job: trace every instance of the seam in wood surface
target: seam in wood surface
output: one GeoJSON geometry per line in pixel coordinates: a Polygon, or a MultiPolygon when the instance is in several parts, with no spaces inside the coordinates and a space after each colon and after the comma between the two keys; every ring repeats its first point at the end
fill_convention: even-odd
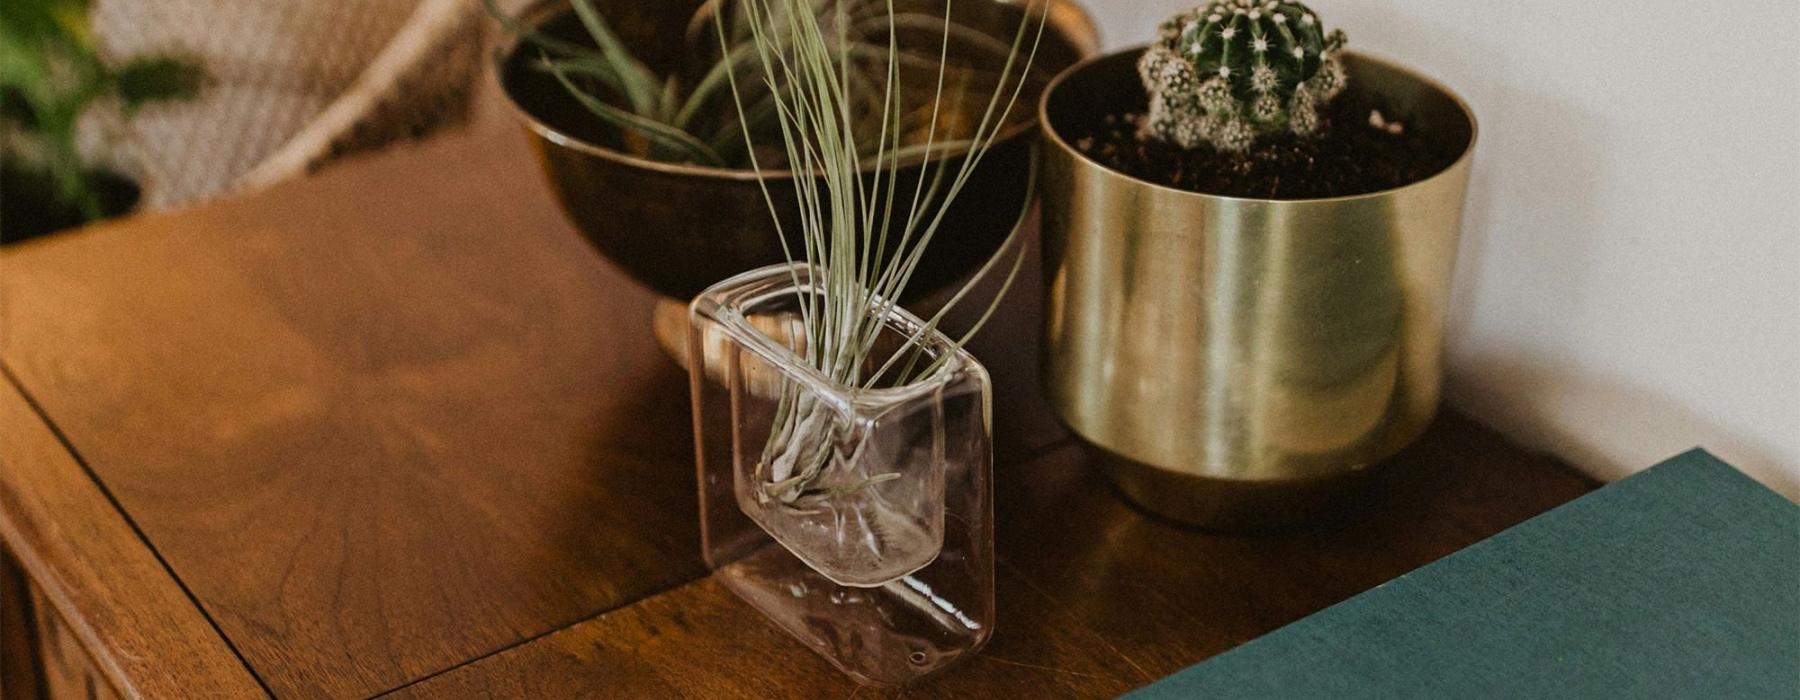
{"type": "Polygon", "coordinates": [[[642,596],[599,611],[584,614],[577,619],[566,623],[559,623],[539,633],[521,638],[497,648],[407,681],[388,689],[370,695],[367,700],[373,700],[401,692],[411,687],[488,659],[531,644],[548,637],[619,611],[626,610],[653,599],[678,591],[705,580],[708,576],[702,576],[659,589],[642,596]]]}
{"type": "Polygon", "coordinates": [[[482,655],[420,677],[371,696],[368,700],[390,696],[439,677],[504,654],[528,646],[545,638],[585,625],[597,622],[612,614],[623,612],[663,597],[676,594],[694,586],[702,585],[711,577],[711,573],[654,592],[637,599],[588,615],[569,623],[516,642],[482,655]]]}
{"type": "MultiPolygon", "coordinates": [[[[0,357],[0,376],[4,377],[7,385],[31,410],[32,414],[53,437],[135,535],[137,541],[154,559],[240,665],[258,685],[266,697],[274,697],[274,693],[243,655],[114,495],[93,470],[77,448],[49,416],[8,364],[0,357]]],[[[12,547],[23,567],[69,627],[73,629],[115,687],[133,697],[140,696],[136,686],[113,657],[116,650],[107,649],[86,620],[74,606],[59,577],[52,575],[41,555],[17,533],[17,528],[4,511],[0,509],[0,533],[13,532],[12,547]]]]}
{"type": "MultiPolygon", "coordinates": [[[[390,696],[439,677],[535,643],[543,639],[568,630],[599,621],[606,616],[642,605],[667,595],[674,594],[693,586],[702,584],[711,577],[709,573],[649,593],[638,598],[601,610],[596,611],[571,621],[444,668],[424,675],[370,696],[369,700],[390,696]]],[[[1018,459],[1008,461],[1020,464],[1029,463],[1039,458],[1070,446],[1075,439],[1071,436],[1065,436],[1048,445],[1031,450],[1018,459]]],[[[1000,557],[996,556],[996,565],[1012,566],[1000,557]]]]}

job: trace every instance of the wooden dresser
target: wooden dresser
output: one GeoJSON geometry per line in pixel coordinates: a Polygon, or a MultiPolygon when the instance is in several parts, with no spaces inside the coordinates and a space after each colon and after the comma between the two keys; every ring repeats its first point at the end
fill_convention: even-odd
{"type": "Polygon", "coordinates": [[[1036,395],[1036,280],[1029,280],[975,350],[995,374],[1001,616],[995,638],[980,656],[924,683],[898,690],[858,689],[708,578],[699,560],[686,380],[648,333],[653,298],[588,249],[563,221],[514,131],[468,132],[339,166],[319,176],[172,215],[145,216],[0,250],[0,537],[6,545],[3,690],[12,697],[736,697],[1104,697],[1142,685],[1365,590],[1589,491],[1594,483],[1451,412],[1394,463],[1393,475],[1359,512],[1308,531],[1257,537],[1209,536],[1137,514],[1113,495],[1036,395]]]}

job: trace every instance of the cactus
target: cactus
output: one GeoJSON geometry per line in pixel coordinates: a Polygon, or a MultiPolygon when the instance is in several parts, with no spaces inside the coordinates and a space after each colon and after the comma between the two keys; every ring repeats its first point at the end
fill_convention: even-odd
{"type": "Polygon", "coordinates": [[[1145,53],[1138,68],[1152,102],[1144,129],[1147,136],[1192,149],[1204,143],[1226,152],[1246,152],[1260,136],[1285,132],[1310,136],[1321,130],[1321,109],[1344,89],[1348,80],[1339,54],[1346,40],[1342,31],[1325,32],[1315,13],[1301,3],[1282,0],[1218,0],[1170,18],[1160,28],[1160,40],[1145,53]]]}

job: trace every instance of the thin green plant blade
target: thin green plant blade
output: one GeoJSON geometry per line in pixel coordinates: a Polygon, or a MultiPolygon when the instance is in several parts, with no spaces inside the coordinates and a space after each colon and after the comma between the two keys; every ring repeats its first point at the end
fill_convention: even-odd
{"type": "Polygon", "coordinates": [[[586,28],[607,60],[612,63],[621,83],[621,89],[637,114],[646,115],[658,112],[659,82],[651,71],[635,58],[631,54],[590,0],[573,0],[572,5],[579,19],[586,28]]]}
{"type": "Polygon", "coordinates": [[[545,64],[561,84],[586,108],[592,113],[614,127],[637,132],[656,144],[672,151],[694,162],[716,167],[724,167],[723,159],[707,145],[683,131],[613,106],[586,92],[576,85],[567,71],[553,61],[545,64]]]}

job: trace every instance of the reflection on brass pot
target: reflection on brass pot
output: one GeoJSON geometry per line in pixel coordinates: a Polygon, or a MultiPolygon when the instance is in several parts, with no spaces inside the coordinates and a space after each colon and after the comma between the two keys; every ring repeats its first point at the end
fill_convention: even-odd
{"type": "Polygon", "coordinates": [[[1051,401],[1074,432],[1099,449],[1110,476],[1128,497],[1154,512],[1212,528],[1247,529],[1287,526],[1314,518],[1350,499],[1371,467],[1417,438],[1434,417],[1440,397],[1443,326],[1476,130],[1472,112],[1449,90],[1393,64],[1353,53],[1347,61],[1352,80],[1393,102],[1422,131],[1450,141],[1462,155],[1444,171],[1410,186],[1359,196],[1293,202],[1229,198],[1163,188],[1110,170],[1080,154],[1062,134],[1087,132],[1094,119],[1146,103],[1134,68],[1141,50],[1099,58],[1067,72],[1048,91],[1040,109],[1045,132],[1046,380],[1051,401]]]}
{"type": "MultiPolygon", "coordinates": [[[[544,172],[573,224],[600,252],[641,283],[684,303],[710,285],[745,271],[785,261],[768,204],[754,172],[656,162],[629,155],[608,144],[617,136],[568,96],[554,77],[529,67],[533,55],[511,44],[501,49],[496,68],[500,85],[529,131],[544,172]]],[[[933,292],[967,275],[993,255],[1008,234],[1026,200],[1036,120],[1029,118],[1002,133],[948,213],[909,287],[908,300],[933,292]]],[[[703,0],[595,0],[596,7],[614,22],[621,39],[654,71],[671,71],[681,62],[687,25],[703,0]]],[[[1095,26],[1072,0],[1054,0],[1049,7],[1050,28],[1037,59],[1044,75],[1053,75],[1099,50],[1095,26]]],[[[1012,37],[1022,16],[1016,4],[1003,0],[952,3],[958,21],[998,36],[1012,37]]],[[[583,31],[569,11],[569,0],[540,0],[523,15],[524,23],[569,40],[583,40],[583,31]]],[[[785,231],[799,229],[794,176],[771,172],[769,192],[785,231]]],[[[894,191],[912,191],[923,170],[917,162],[901,168],[894,191]]],[[[942,163],[953,173],[961,165],[960,156],[951,156],[942,163]]],[[[1030,104],[1022,102],[1015,111],[1030,114],[1030,104]]]]}

